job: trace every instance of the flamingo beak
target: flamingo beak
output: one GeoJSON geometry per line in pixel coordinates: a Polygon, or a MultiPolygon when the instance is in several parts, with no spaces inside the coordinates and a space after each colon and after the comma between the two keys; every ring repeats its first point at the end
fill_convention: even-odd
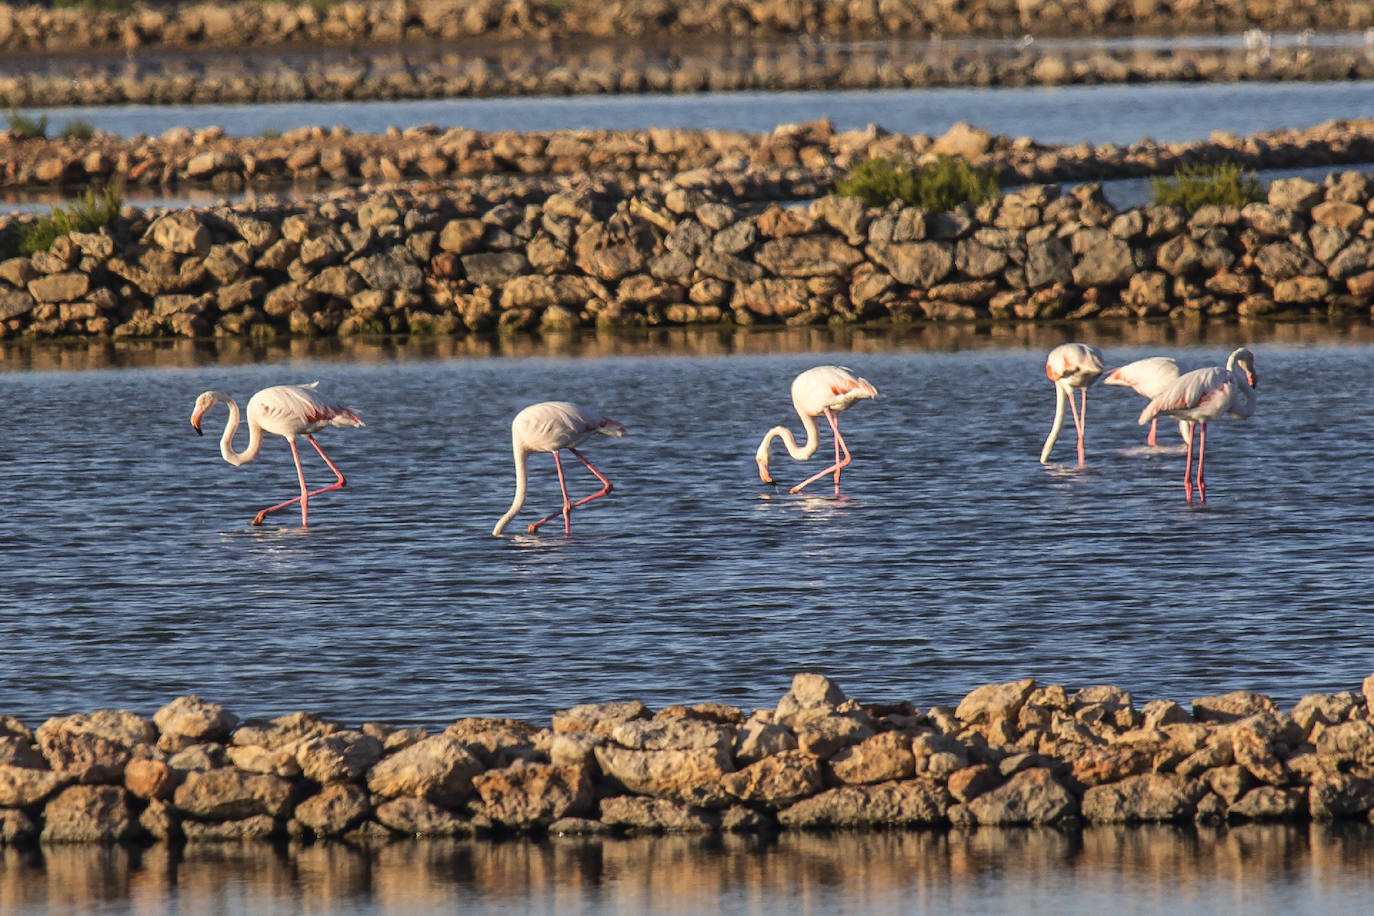
{"type": "Polygon", "coordinates": [[[763,459],[756,458],[759,471],[760,479],[765,483],[776,486],[776,484],[769,472],[768,468],[763,459]]]}
{"type": "Polygon", "coordinates": [[[203,432],[199,420],[200,420],[199,416],[191,418],[191,425],[197,434],[203,436],[203,432]]]}

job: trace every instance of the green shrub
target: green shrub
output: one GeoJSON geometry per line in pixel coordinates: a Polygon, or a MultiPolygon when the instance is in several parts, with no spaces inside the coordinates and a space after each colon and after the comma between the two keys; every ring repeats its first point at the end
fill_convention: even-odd
{"type": "Polygon", "coordinates": [[[1215,165],[1177,166],[1172,177],[1152,177],[1152,196],[1155,204],[1180,205],[1190,212],[1207,205],[1227,205],[1237,207],[1265,199],[1265,191],[1254,172],[1246,172],[1235,162],[1225,162],[1215,165]]]}
{"type": "Polygon", "coordinates": [[[930,211],[947,211],[965,203],[977,204],[998,198],[1001,194],[994,171],[970,165],[967,161],[940,154],[936,159],[914,168],[885,158],[874,158],[855,166],[847,176],[836,182],[834,193],[843,196],[858,196],[872,207],[884,207],[895,200],[930,211]]]}
{"type": "Polygon", "coordinates": [[[49,249],[57,237],[74,232],[90,232],[112,223],[122,207],[122,191],[118,185],[112,185],[99,190],[91,187],[68,207],[55,206],[49,214],[30,221],[15,224],[0,242],[0,257],[25,256],[49,249]]]}
{"type": "Polygon", "coordinates": [[[53,0],[52,6],[56,9],[67,9],[100,10],[120,12],[131,12],[133,8],[133,0],[53,0]]]}
{"type": "Polygon", "coordinates": [[[11,110],[6,117],[9,132],[19,139],[40,139],[46,137],[48,119],[45,115],[35,120],[15,110],[11,110]]]}
{"type": "Polygon", "coordinates": [[[62,139],[84,141],[90,141],[95,135],[95,128],[91,122],[83,119],[76,119],[65,123],[59,135],[62,139]]]}

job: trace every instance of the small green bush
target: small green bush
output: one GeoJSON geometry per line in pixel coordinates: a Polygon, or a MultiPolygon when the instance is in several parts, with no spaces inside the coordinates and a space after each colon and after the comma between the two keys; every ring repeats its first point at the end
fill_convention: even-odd
{"type": "Polygon", "coordinates": [[[60,138],[69,140],[90,141],[95,135],[95,127],[91,122],[83,119],[76,119],[65,123],[60,132],[60,138]]]}
{"type": "Polygon", "coordinates": [[[847,176],[837,181],[834,191],[836,195],[861,197],[869,206],[884,207],[896,200],[930,211],[948,211],[964,203],[977,204],[1000,197],[1001,193],[994,172],[990,169],[973,166],[963,160],[940,154],[934,161],[923,164],[914,169],[886,158],[874,158],[855,166],[847,176]]]}
{"type": "Polygon", "coordinates": [[[53,0],[52,6],[56,9],[100,10],[120,12],[131,12],[133,8],[133,0],[53,0]]]}
{"type": "Polygon", "coordinates": [[[99,190],[91,187],[68,207],[55,206],[50,213],[35,220],[14,225],[4,238],[0,238],[0,257],[25,256],[48,250],[58,237],[74,232],[90,232],[112,223],[119,213],[123,201],[121,188],[115,184],[99,190]]]}
{"type": "Polygon", "coordinates": [[[19,139],[45,139],[48,125],[48,118],[44,116],[34,119],[27,116],[16,110],[11,110],[6,116],[7,125],[10,133],[19,139]]]}
{"type": "Polygon", "coordinates": [[[1177,166],[1172,177],[1152,177],[1152,197],[1156,204],[1179,205],[1191,212],[1208,205],[1243,207],[1247,204],[1265,199],[1265,191],[1254,171],[1246,172],[1234,161],[1214,165],[1177,166]]]}

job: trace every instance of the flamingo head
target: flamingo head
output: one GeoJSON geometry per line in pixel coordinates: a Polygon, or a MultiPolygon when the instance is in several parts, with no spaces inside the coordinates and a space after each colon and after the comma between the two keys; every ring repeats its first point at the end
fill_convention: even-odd
{"type": "Polygon", "coordinates": [[[766,455],[761,455],[756,457],[760,478],[765,483],[775,485],[775,482],[771,476],[766,455]]]}
{"type": "Polygon", "coordinates": [[[198,396],[190,420],[191,425],[198,435],[203,435],[201,422],[204,415],[216,401],[214,392],[208,391],[198,396]]]}
{"type": "Polygon", "coordinates": [[[1228,368],[1240,367],[1244,372],[1251,388],[1257,388],[1258,377],[1255,367],[1255,356],[1248,348],[1240,348],[1233,352],[1228,360],[1228,368]]]}
{"type": "Polygon", "coordinates": [[[627,433],[625,426],[618,422],[609,418],[604,417],[599,421],[596,432],[613,437],[618,438],[624,437],[627,433]]]}

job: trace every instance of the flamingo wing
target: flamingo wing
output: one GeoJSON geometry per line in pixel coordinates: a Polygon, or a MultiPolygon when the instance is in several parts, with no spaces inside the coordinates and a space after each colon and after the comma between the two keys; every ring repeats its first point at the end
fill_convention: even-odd
{"type": "Polygon", "coordinates": [[[1120,366],[1107,373],[1103,379],[1103,384],[1129,387],[1144,397],[1152,398],[1156,396],[1180,377],[1180,370],[1176,361],[1167,357],[1150,357],[1120,366]]]}
{"type": "Polygon", "coordinates": [[[361,427],[366,425],[351,409],[322,397],[316,390],[318,383],[307,385],[280,385],[264,389],[253,396],[248,407],[249,412],[267,431],[290,436],[308,434],[328,426],[361,427]]]}
{"type": "Polygon", "coordinates": [[[1210,367],[1191,371],[1181,376],[1152,399],[1142,411],[1137,422],[1142,425],[1161,415],[1189,420],[1201,420],[1209,417],[1220,405],[1223,411],[1231,399],[1233,385],[1229,373],[1221,367],[1210,367]]]}

